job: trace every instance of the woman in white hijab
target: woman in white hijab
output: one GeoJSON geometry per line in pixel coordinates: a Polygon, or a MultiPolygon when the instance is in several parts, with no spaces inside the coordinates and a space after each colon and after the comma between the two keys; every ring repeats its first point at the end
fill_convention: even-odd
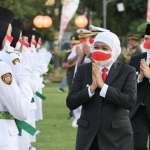
{"type": "Polygon", "coordinates": [[[78,126],[77,138],[76,143],[76,150],[133,150],[133,134],[132,129],[128,115],[127,110],[131,109],[135,105],[136,101],[136,73],[134,68],[130,66],[120,63],[116,61],[121,51],[119,38],[114,33],[110,32],[103,32],[98,34],[95,38],[93,46],[93,51],[92,55],[94,62],[86,64],[79,66],[77,72],[73,81],[73,84],[66,100],[67,106],[73,110],[82,105],[82,110],[81,115],[77,122],[78,126]]]}

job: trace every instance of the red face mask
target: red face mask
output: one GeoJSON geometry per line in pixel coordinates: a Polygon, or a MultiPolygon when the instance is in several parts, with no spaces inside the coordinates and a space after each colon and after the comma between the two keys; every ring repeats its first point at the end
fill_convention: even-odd
{"type": "Polygon", "coordinates": [[[31,43],[34,45],[38,44],[37,43],[35,40],[31,43]]]}
{"type": "Polygon", "coordinates": [[[72,45],[70,47],[72,48],[76,45],[72,45]]]}
{"type": "Polygon", "coordinates": [[[13,39],[14,38],[10,35],[11,36],[7,36],[7,40],[11,43],[13,39]]]}
{"type": "Polygon", "coordinates": [[[92,56],[94,60],[99,61],[105,61],[111,58],[111,52],[107,54],[103,52],[101,51],[103,50],[99,50],[97,51],[93,51],[92,56]]]}
{"type": "Polygon", "coordinates": [[[90,44],[93,44],[94,40],[94,38],[90,38],[89,40],[90,44]]]}
{"type": "Polygon", "coordinates": [[[81,40],[80,38],[80,42],[81,44],[85,42],[86,42],[86,40],[82,38],[81,40]]]}
{"type": "Polygon", "coordinates": [[[144,48],[146,49],[150,49],[150,41],[145,41],[143,45],[144,48]]]}
{"type": "Polygon", "coordinates": [[[19,41],[22,45],[23,43],[23,41],[20,37],[19,41]]]}
{"type": "Polygon", "coordinates": [[[38,42],[39,45],[42,46],[42,42],[38,42]]]}
{"type": "Polygon", "coordinates": [[[29,47],[29,43],[27,41],[26,43],[25,41],[24,46],[28,48],[29,47]]]}

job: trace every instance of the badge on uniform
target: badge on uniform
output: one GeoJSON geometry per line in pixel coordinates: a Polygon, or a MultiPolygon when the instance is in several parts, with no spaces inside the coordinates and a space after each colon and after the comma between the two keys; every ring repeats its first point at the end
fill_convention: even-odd
{"type": "Polygon", "coordinates": [[[139,72],[137,70],[136,75],[139,75],[139,72]]]}
{"type": "Polygon", "coordinates": [[[88,83],[86,86],[87,87],[89,87],[88,83]]]}
{"type": "Polygon", "coordinates": [[[19,58],[14,59],[12,62],[15,66],[17,62],[20,63],[20,62],[19,58]]]}
{"type": "Polygon", "coordinates": [[[1,78],[4,83],[10,85],[12,82],[12,74],[11,73],[7,73],[3,75],[2,74],[1,78]]]}

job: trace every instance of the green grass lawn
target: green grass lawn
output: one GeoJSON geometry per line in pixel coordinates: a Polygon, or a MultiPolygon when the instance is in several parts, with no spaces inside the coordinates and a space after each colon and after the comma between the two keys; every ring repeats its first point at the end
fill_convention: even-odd
{"type": "Polygon", "coordinates": [[[74,150],[75,148],[76,131],[77,129],[71,127],[72,120],[68,120],[69,109],[66,106],[66,98],[68,91],[68,89],[66,85],[65,92],[61,93],[58,92],[57,89],[59,85],[59,83],[49,83],[51,84],[47,84],[45,88],[43,90],[43,95],[44,95],[48,98],[44,101],[43,102],[43,115],[44,119],[36,123],[36,128],[41,131],[41,134],[37,135],[37,139],[36,143],[34,143],[31,145],[37,148],[37,150],[74,150]]]}

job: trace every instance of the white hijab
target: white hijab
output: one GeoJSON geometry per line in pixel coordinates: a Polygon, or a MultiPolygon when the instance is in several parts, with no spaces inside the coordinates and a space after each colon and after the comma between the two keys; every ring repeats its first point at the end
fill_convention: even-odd
{"type": "Polygon", "coordinates": [[[116,61],[121,52],[120,41],[116,34],[115,34],[111,32],[100,32],[102,33],[98,33],[94,40],[93,46],[96,42],[102,42],[106,44],[111,48],[112,52],[111,55],[112,53],[111,64],[112,64],[116,61]]]}

